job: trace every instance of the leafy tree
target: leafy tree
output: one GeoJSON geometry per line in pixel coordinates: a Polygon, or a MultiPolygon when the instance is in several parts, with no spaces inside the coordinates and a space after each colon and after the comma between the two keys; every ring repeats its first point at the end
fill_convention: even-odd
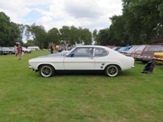
{"type": "MultiPolygon", "coordinates": [[[[161,39],[163,36],[161,32],[162,32],[163,25],[162,16],[162,7],[163,1],[161,0],[129,0],[128,4],[125,6],[124,7],[123,12],[123,16],[124,16],[126,20],[125,27],[126,25],[126,29],[130,36],[130,40],[136,40],[136,43],[151,43],[151,40],[155,38],[158,38],[158,34],[161,39]]],[[[125,1],[127,0],[122,0],[125,1]]]]}
{"type": "Polygon", "coordinates": [[[61,35],[59,36],[61,36],[61,40],[64,42],[69,43],[70,41],[70,33],[69,35],[70,31],[70,27],[66,26],[64,26],[59,30],[61,35]]]}
{"type": "Polygon", "coordinates": [[[60,34],[58,29],[57,28],[53,28],[49,30],[47,34],[47,39],[49,43],[52,42],[57,43],[55,44],[59,44],[60,40],[60,34]]]}
{"type": "Polygon", "coordinates": [[[112,41],[110,41],[111,44],[115,45],[119,44],[117,45],[125,45],[129,43],[128,34],[128,33],[125,28],[125,20],[124,16],[112,16],[114,17],[110,18],[112,22],[112,25],[110,27],[110,37],[112,41]]]}
{"type": "Polygon", "coordinates": [[[101,45],[111,45],[110,41],[109,43],[110,37],[109,38],[110,35],[109,28],[105,29],[103,29],[99,31],[98,36],[98,40],[97,38],[98,42],[97,43],[101,45]]]}
{"type": "Polygon", "coordinates": [[[10,21],[10,19],[5,13],[1,12],[0,13],[0,24],[1,22],[0,27],[0,31],[1,29],[0,34],[0,46],[13,46],[16,42],[17,41],[21,42],[20,33],[20,29],[19,31],[18,25],[10,21]]]}
{"type": "Polygon", "coordinates": [[[123,2],[123,14],[120,16],[114,16],[110,18],[112,22],[111,26],[107,29],[102,29],[104,30],[99,31],[98,38],[101,44],[113,44],[124,45],[129,43],[130,44],[139,44],[150,43],[154,43],[158,40],[163,41],[163,1],[161,0],[122,0],[123,2]]]}
{"type": "Polygon", "coordinates": [[[93,35],[93,42],[94,40],[97,45],[98,33],[96,28],[93,32],[92,37],[93,35]]]}
{"type": "Polygon", "coordinates": [[[69,39],[70,39],[67,43],[71,44],[75,44],[76,42],[79,43],[80,34],[79,30],[80,31],[79,29],[74,26],[71,26],[69,29],[69,39]]]}
{"type": "Polygon", "coordinates": [[[64,26],[60,29],[61,39],[62,41],[67,44],[83,43],[87,44],[91,44],[92,39],[91,32],[87,29],[77,28],[73,26],[69,27],[68,26],[64,26]]]}
{"type": "Polygon", "coordinates": [[[80,42],[81,42],[85,44],[91,44],[92,42],[92,36],[91,32],[87,29],[84,29],[80,30],[80,37],[81,35],[80,42]]]}
{"type": "Polygon", "coordinates": [[[33,37],[33,44],[39,46],[42,50],[44,48],[48,48],[47,34],[43,26],[39,26],[34,24],[33,25],[28,27],[28,32],[31,32],[31,36],[33,37]]]}

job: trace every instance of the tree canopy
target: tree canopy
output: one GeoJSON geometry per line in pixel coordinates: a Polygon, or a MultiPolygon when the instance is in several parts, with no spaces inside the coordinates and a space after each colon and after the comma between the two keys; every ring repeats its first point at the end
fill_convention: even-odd
{"type": "Polygon", "coordinates": [[[0,24],[1,22],[0,27],[0,46],[9,46],[14,45],[16,41],[21,41],[21,36],[20,32],[19,27],[18,25],[10,21],[10,19],[5,13],[1,12],[0,13],[0,24]]]}
{"type": "Polygon", "coordinates": [[[26,45],[36,45],[42,48],[48,48],[50,43],[53,42],[57,44],[61,43],[70,44],[82,43],[87,44],[92,44],[92,40],[96,42],[96,44],[107,45],[120,45],[135,44],[139,44],[154,43],[163,42],[163,0],[122,0],[123,4],[122,15],[117,16],[117,15],[110,17],[111,23],[110,27],[102,29],[98,31],[95,29],[92,33],[86,28],[77,27],[73,26],[62,26],[62,28],[58,29],[53,26],[51,30],[46,31],[42,25],[38,25],[34,24],[30,25],[17,24],[13,22],[11,22],[9,17],[4,13],[0,11],[0,46],[13,46],[17,41],[23,44],[22,40],[26,35],[26,41],[27,41],[26,45]]]}
{"type": "MultiPolygon", "coordinates": [[[[105,43],[106,44],[117,44],[121,45],[130,44],[138,44],[151,43],[155,43],[161,40],[163,41],[163,1],[161,0],[122,0],[123,2],[123,14],[119,16],[114,16],[110,18],[112,22],[111,26],[108,29],[107,38],[105,42],[100,38],[104,39],[103,36],[103,34],[99,32],[99,37],[98,41],[102,43],[101,44],[105,43]]],[[[102,30],[105,32],[106,29],[102,30]]]]}

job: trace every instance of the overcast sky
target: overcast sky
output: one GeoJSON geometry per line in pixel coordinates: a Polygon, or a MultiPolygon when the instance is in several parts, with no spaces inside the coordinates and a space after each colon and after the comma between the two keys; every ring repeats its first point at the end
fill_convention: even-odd
{"type": "Polygon", "coordinates": [[[22,24],[26,24],[30,25],[34,23],[38,25],[40,25],[44,26],[46,30],[53,29],[51,28],[55,27],[59,29],[64,25],[68,26],[72,26],[86,28],[90,29],[91,31],[95,29],[99,30],[100,29],[108,28],[111,23],[108,17],[112,17],[114,15],[121,15],[122,13],[122,1],[120,0],[0,0],[0,11],[4,12],[6,15],[10,17],[11,21],[17,23],[22,24]]]}

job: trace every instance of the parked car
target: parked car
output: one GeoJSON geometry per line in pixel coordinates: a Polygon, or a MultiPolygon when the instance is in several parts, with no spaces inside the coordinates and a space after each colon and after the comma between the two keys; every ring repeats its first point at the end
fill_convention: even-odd
{"type": "Polygon", "coordinates": [[[39,50],[41,49],[37,46],[30,46],[26,49],[35,50],[39,50]]]}
{"type": "Polygon", "coordinates": [[[113,50],[117,51],[122,47],[116,46],[112,48],[113,50]]]}
{"type": "Polygon", "coordinates": [[[163,49],[162,47],[163,45],[158,44],[156,45],[149,45],[145,48],[141,54],[142,55],[139,55],[137,59],[143,62],[147,62],[152,60],[155,52],[158,52],[163,51],[162,49],[163,49]]]}
{"type": "Polygon", "coordinates": [[[27,53],[31,53],[31,49],[30,49],[23,47],[22,48],[22,52],[27,53]]]}
{"type": "MultiPolygon", "coordinates": [[[[163,51],[161,52],[155,52],[154,55],[153,59],[155,59],[158,64],[163,64],[163,51]]],[[[163,47],[162,46],[162,48],[163,48],[163,47]]]]}
{"type": "Polygon", "coordinates": [[[126,70],[131,68],[134,67],[134,58],[130,57],[128,57],[109,48],[108,47],[93,45],[86,45],[84,46],[78,46],[69,51],[62,55],[60,55],[60,53],[43,56],[35,58],[29,60],[29,68],[33,69],[35,71],[39,71],[40,75],[44,77],[48,77],[52,76],[56,73],[60,71],[76,71],[80,72],[91,71],[99,71],[104,72],[107,76],[114,77],[118,75],[120,71],[126,70]]]}
{"type": "Polygon", "coordinates": [[[129,50],[132,46],[124,46],[126,47],[122,47],[118,50],[117,51],[121,53],[123,53],[129,50]]]}
{"type": "Polygon", "coordinates": [[[141,57],[144,51],[148,45],[138,45],[138,46],[131,55],[131,56],[135,58],[135,60],[141,60],[142,57],[141,57]]]}
{"type": "Polygon", "coordinates": [[[15,54],[15,50],[14,47],[8,47],[9,49],[9,53],[11,54],[15,54]]]}
{"type": "Polygon", "coordinates": [[[1,52],[0,50],[1,54],[1,55],[5,55],[9,54],[9,50],[8,52],[7,48],[3,47],[0,47],[1,52]]]}
{"type": "Polygon", "coordinates": [[[128,56],[132,56],[134,53],[137,47],[138,49],[139,45],[132,45],[132,47],[128,50],[123,52],[124,55],[128,56]]]}

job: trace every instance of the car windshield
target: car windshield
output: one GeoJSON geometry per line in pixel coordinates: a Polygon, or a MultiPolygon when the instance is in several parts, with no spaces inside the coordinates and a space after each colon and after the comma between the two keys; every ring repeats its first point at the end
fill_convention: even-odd
{"type": "Polygon", "coordinates": [[[65,53],[65,56],[69,56],[70,53],[74,51],[72,50],[75,50],[75,47],[70,50],[66,52],[68,53],[65,53]]]}
{"type": "Polygon", "coordinates": [[[130,53],[136,50],[137,47],[138,49],[138,46],[134,46],[132,47],[126,52],[130,53]]]}

